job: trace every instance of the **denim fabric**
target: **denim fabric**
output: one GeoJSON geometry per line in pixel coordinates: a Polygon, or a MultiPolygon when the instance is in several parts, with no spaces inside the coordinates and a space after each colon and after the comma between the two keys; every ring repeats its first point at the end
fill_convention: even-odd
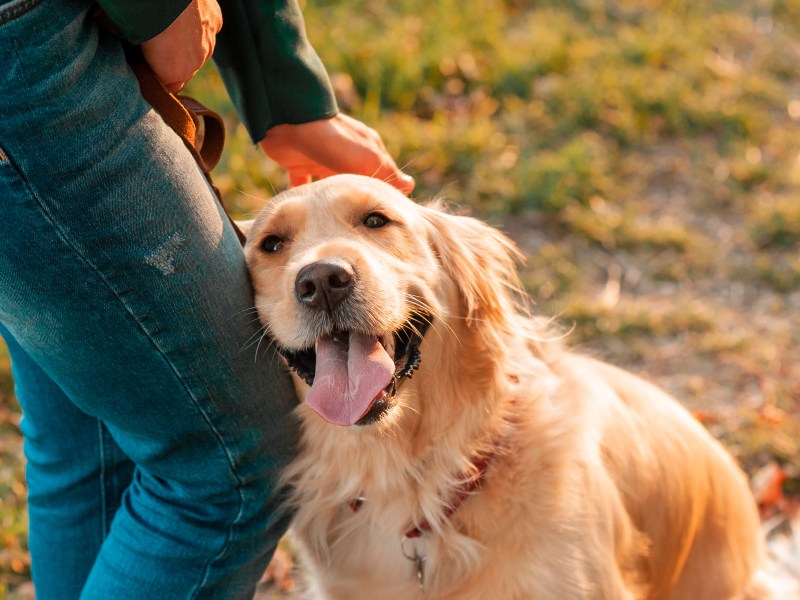
{"type": "Polygon", "coordinates": [[[259,334],[241,248],[188,151],[142,98],[117,40],[99,29],[90,16],[90,0],[16,0],[0,4],[0,260],[0,328],[9,345],[18,397],[22,406],[29,495],[31,556],[38,599],[248,598],[288,520],[278,507],[277,472],[292,458],[298,426],[290,414],[295,402],[290,382],[271,352],[255,357],[247,342],[259,334]]]}

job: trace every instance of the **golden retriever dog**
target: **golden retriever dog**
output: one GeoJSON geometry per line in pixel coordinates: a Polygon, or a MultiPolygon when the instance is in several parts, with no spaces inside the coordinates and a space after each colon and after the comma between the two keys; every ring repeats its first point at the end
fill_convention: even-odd
{"type": "Polygon", "coordinates": [[[330,599],[475,599],[504,600],[635,599],[720,600],[761,597],[752,579],[761,559],[757,511],[744,476],[720,445],[671,396],[629,373],[565,349],[545,319],[531,317],[516,276],[517,249],[502,233],[472,218],[447,214],[436,206],[419,206],[384,182],[348,174],[285,191],[270,202],[254,222],[245,248],[261,321],[295,374],[301,402],[297,410],[303,427],[301,452],[285,473],[297,511],[292,529],[301,549],[310,597],[330,599]]]}

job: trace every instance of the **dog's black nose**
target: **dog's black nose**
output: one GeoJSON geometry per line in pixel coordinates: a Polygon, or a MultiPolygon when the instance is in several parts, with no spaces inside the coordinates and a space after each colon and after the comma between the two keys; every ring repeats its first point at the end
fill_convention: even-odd
{"type": "Polygon", "coordinates": [[[343,261],[324,260],[312,263],[305,266],[298,272],[295,283],[295,289],[298,300],[308,307],[320,310],[332,310],[346,298],[353,288],[354,282],[354,272],[351,266],[343,261]]]}

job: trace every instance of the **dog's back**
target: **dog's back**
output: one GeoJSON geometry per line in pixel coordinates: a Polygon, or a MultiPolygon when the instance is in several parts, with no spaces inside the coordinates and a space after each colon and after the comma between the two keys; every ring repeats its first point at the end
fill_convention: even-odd
{"type": "Polygon", "coordinates": [[[693,598],[728,600],[744,590],[762,558],[757,511],[745,477],[728,454],[687,411],[660,389],[625,371],[588,358],[569,356],[566,372],[579,375],[591,384],[590,395],[606,406],[597,413],[602,433],[600,444],[603,461],[618,491],[633,526],[645,535],[648,544],[645,559],[650,597],[674,600],[693,598]]]}

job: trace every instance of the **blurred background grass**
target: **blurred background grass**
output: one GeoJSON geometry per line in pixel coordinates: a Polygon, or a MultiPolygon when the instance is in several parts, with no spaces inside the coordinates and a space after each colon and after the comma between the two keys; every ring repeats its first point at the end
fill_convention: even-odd
{"type": "MultiPolygon", "coordinates": [[[[615,1],[419,0],[331,2],[310,0],[304,8],[310,38],[329,69],[342,109],[376,127],[397,160],[418,180],[414,198],[424,201],[438,194],[509,232],[529,258],[522,275],[540,310],[572,329],[568,339],[585,350],[650,377],[683,400],[752,472],[772,459],[796,470],[800,449],[800,109],[800,0],[615,1]]],[[[232,210],[239,216],[249,216],[286,184],[284,174],[255,149],[233,113],[213,68],[204,68],[188,92],[225,115],[229,132],[226,151],[214,177],[232,210]]],[[[6,354],[0,352],[0,597],[27,577],[24,489],[17,411],[6,354]]]]}

